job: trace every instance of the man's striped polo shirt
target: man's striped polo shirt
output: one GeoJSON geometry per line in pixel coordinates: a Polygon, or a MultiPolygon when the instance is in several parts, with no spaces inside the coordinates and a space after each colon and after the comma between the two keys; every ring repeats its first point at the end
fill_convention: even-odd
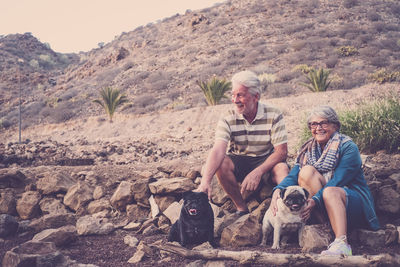
{"type": "Polygon", "coordinates": [[[223,116],[218,123],[216,133],[216,140],[224,140],[229,143],[227,152],[238,155],[257,156],[263,156],[271,154],[273,151],[275,146],[282,144],[287,143],[287,135],[282,113],[279,109],[263,103],[259,102],[256,116],[252,123],[250,123],[244,118],[242,114],[238,114],[235,110],[229,110],[227,115],[223,116]]]}

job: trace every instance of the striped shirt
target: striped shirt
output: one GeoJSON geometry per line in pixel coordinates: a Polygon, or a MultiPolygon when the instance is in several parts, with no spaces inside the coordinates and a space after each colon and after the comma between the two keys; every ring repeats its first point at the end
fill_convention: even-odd
{"type": "Polygon", "coordinates": [[[220,119],[217,126],[215,140],[223,140],[229,143],[227,152],[237,155],[256,156],[265,156],[271,154],[276,146],[287,143],[287,135],[284,120],[281,111],[274,107],[258,102],[258,108],[256,116],[252,123],[249,123],[242,115],[235,112],[235,110],[229,110],[227,114],[220,119]]]}

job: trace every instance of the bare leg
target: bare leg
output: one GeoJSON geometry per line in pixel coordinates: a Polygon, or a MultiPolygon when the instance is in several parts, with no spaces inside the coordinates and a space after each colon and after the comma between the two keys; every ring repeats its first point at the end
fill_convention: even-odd
{"type": "Polygon", "coordinates": [[[271,181],[275,184],[277,185],[288,175],[289,171],[289,169],[286,163],[281,162],[281,163],[276,164],[273,168],[271,172],[272,178],[271,176],[271,181]]]}
{"type": "MultiPolygon", "coordinates": [[[[309,192],[309,196],[310,198],[316,194],[326,183],[324,178],[313,166],[307,165],[308,166],[303,166],[300,171],[298,177],[298,182],[300,186],[304,188],[309,192]]],[[[323,223],[326,221],[326,217],[320,212],[318,210],[314,210],[313,213],[314,217],[321,223],[323,223]]]]}
{"type": "Polygon", "coordinates": [[[246,203],[241,195],[239,185],[234,174],[234,165],[231,159],[226,155],[219,169],[217,170],[216,175],[221,185],[225,191],[231,199],[235,205],[238,211],[247,211],[248,209],[246,203]]]}
{"type": "Polygon", "coordinates": [[[323,198],[325,206],[331,225],[336,237],[337,238],[347,234],[347,228],[346,205],[346,194],[343,188],[337,187],[326,187],[323,192],[323,198]]]}

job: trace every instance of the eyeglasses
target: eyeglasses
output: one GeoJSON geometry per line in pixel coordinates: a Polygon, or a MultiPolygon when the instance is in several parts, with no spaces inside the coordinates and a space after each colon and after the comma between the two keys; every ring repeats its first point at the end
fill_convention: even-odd
{"type": "Polygon", "coordinates": [[[330,122],[326,120],[319,122],[312,122],[308,123],[309,128],[312,129],[317,129],[318,125],[322,127],[321,128],[325,129],[329,127],[328,126],[330,122]]]}

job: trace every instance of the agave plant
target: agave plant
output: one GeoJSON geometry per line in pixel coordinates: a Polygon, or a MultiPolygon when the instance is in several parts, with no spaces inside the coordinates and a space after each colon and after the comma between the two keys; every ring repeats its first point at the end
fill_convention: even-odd
{"type": "Polygon", "coordinates": [[[208,104],[209,105],[217,105],[222,98],[226,98],[225,94],[226,92],[231,90],[231,82],[227,81],[224,79],[220,80],[214,76],[212,80],[207,82],[197,81],[196,82],[199,86],[204,94],[205,97],[208,104]]]}
{"type": "Polygon", "coordinates": [[[111,87],[105,87],[100,91],[101,99],[97,99],[93,101],[93,102],[98,104],[102,106],[108,115],[109,117],[109,121],[112,122],[112,119],[116,109],[120,106],[128,101],[127,97],[123,94],[122,95],[118,89],[114,89],[111,87]]]}
{"type": "Polygon", "coordinates": [[[325,70],[323,68],[316,70],[314,69],[310,70],[310,71],[306,77],[309,83],[300,83],[300,85],[302,85],[310,89],[311,91],[316,92],[326,91],[329,86],[331,82],[332,81],[328,81],[329,74],[330,74],[329,70],[325,70]]]}

